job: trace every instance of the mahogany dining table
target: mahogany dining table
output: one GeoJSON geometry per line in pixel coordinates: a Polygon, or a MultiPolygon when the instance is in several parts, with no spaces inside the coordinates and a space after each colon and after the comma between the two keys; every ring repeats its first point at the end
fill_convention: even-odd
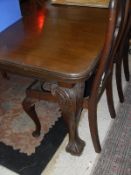
{"type": "Polygon", "coordinates": [[[45,1],[44,5],[41,8],[34,5],[27,5],[24,9],[23,18],[2,32],[0,34],[0,71],[34,78],[40,81],[51,83],[51,94],[57,99],[61,109],[63,117],[69,130],[69,142],[66,148],[67,151],[75,155],[79,155],[82,153],[85,143],[79,136],[78,131],[78,123],[81,113],[83,105],[83,98],[85,85],[85,81],[90,77],[97,67],[99,57],[105,38],[105,32],[107,21],[108,10],[104,8],[94,8],[75,6],[53,5],[49,1],[45,1]]]}

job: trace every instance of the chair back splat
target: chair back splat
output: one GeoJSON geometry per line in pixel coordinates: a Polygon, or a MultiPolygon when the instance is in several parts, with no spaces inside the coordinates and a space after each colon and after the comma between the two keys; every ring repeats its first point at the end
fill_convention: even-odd
{"type": "MultiPolygon", "coordinates": [[[[122,34],[123,30],[122,26],[124,25],[123,23],[125,22],[124,18],[125,10],[129,1],[130,0],[112,0],[110,1],[109,20],[106,33],[104,46],[100,56],[100,60],[99,64],[95,78],[97,81],[94,80],[94,84],[94,88],[98,88],[102,86],[102,82],[104,83],[106,79],[110,74],[112,71],[114,56],[118,48],[122,38],[122,34]],[[101,81],[101,83],[98,82],[101,81]],[[95,84],[95,81],[97,83],[95,84]],[[119,23],[119,27],[118,25],[119,23]],[[98,84],[97,86],[96,85],[97,84],[98,84]]],[[[95,91],[97,94],[97,90],[95,89],[93,91],[92,89],[92,95],[93,95],[95,91]]],[[[104,91],[102,89],[102,92],[99,89],[100,94],[104,91]]]]}

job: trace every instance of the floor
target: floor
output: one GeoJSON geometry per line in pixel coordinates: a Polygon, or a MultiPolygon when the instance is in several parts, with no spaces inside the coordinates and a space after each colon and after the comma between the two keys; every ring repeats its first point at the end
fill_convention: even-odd
{"type": "MultiPolygon", "coordinates": [[[[85,109],[82,113],[81,119],[79,127],[79,131],[81,138],[86,141],[86,146],[83,153],[80,157],[76,157],[72,156],[65,152],[65,146],[67,142],[68,138],[68,136],[66,136],[63,142],[50,162],[46,168],[42,173],[41,175],[61,175],[59,174],[68,175],[90,175],[94,166],[95,163],[99,156],[99,154],[96,154],[94,151],[90,136],[89,128],[88,127],[87,112],[85,109]]],[[[113,121],[110,117],[107,106],[105,94],[104,94],[98,106],[98,122],[100,137],[101,142],[104,143],[104,141],[108,132],[113,121]]],[[[119,105],[118,101],[118,97],[116,89],[116,86],[114,78],[113,79],[114,99],[115,107],[117,112],[118,105],[119,105]]],[[[6,168],[2,166],[0,166],[0,174],[3,175],[15,175],[17,174],[13,172],[6,168]]],[[[127,84],[124,77],[123,78],[123,86],[125,87],[127,84]]],[[[131,56],[130,58],[130,68],[131,66],[131,56]]]]}

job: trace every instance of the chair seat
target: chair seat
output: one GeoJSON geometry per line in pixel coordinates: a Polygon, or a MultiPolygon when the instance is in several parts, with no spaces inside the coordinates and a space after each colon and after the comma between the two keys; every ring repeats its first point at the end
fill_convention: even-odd
{"type": "Polygon", "coordinates": [[[107,21],[108,9],[102,9],[82,7],[62,6],[61,8],[54,6],[47,5],[43,9],[36,11],[37,10],[28,11],[22,20],[13,25],[7,30],[0,34],[0,37],[2,41],[2,45],[0,47],[0,61],[4,64],[21,65],[21,64],[25,66],[25,69],[30,67],[35,68],[47,70],[49,72],[57,74],[62,76],[66,78],[77,78],[86,76],[93,66],[95,67],[98,59],[96,59],[101,50],[104,43],[107,21]]]}

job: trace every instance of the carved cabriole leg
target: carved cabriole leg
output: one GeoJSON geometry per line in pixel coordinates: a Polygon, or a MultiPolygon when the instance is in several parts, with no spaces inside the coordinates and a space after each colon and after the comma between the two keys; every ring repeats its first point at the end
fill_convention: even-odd
{"type": "Polygon", "coordinates": [[[63,118],[67,125],[69,132],[69,142],[66,148],[66,151],[71,153],[73,155],[80,155],[82,152],[85,145],[84,141],[83,141],[79,138],[78,131],[78,124],[81,113],[83,101],[84,87],[84,83],[79,83],[77,84],[76,84],[72,87],[66,87],[62,85],[56,85],[53,87],[52,85],[52,95],[56,96],[61,109],[63,118]]]}
{"type": "Polygon", "coordinates": [[[111,117],[111,118],[115,118],[116,116],[115,110],[114,107],[113,97],[112,82],[112,73],[111,73],[108,78],[107,80],[106,89],[106,93],[107,99],[108,107],[111,117]]]}
{"type": "Polygon", "coordinates": [[[31,134],[35,137],[36,137],[40,136],[41,126],[41,125],[35,110],[35,106],[36,100],[32,98],[28,97],[25,97],[25,98],[22,103],[23,108],[25,112],[29,115],[34,122],[36,127],[35,131],[31,134]]]}

